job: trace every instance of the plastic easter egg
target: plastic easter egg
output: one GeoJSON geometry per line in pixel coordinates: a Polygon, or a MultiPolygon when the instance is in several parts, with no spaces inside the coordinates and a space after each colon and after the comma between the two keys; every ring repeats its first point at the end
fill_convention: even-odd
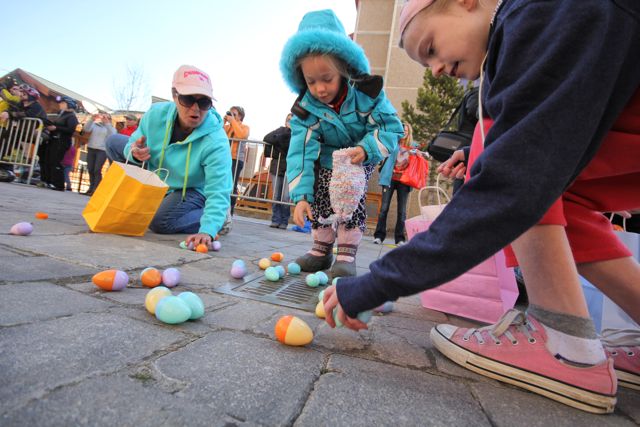
{"type": "Polygon", "coordinates": [[[332,285],[335,286],[337,285],[338,277],[334,278],[332,281],[332,285]]]}
{"type": "Polygon", "coordinates": [[[19,222],[11,227],[9,233],[13,235],[25,236],[30,235],[33,231],[33,226],[31,223],[25,222],[19,222]]]}
{"type": "Polygon", "coordinates": [[[177,324],[185,322],[191,317],[192,313],[190,308],[184,300],[176,296],[167,296],[159,300],[155,308],[155,315],[157,319],[165,323],[172,324],[177,324]]]}
{"type": "Polygon", "coordinates": [[[241,266],[246,268],[246,264],[244,260],[240,259],[236,259],[232,264],[232,266],[241,266]]]}
{"type": "Polygon", "coordinates": [[[327,284],[329,280],[327,274],[322,271],[319,271],[315,273],[315,274],[319,281],[319,285],[321,285],[323,286],[327,284]]]}
{"type": "Polygon", "coordinates": [[[92,277],[92,282],[98,287],[104,290],[109,291],[119,291],[125,288],[128,283],[129,279],[128,275],[124,272],[119,270],[112,269],[100,272],[96,274],[92,277]]]}
{"type": "Polygon", "coordinates": [[[49,215],[47,213],[41,212],[36,212],[35,214],[35,218],[40,219],[48,219],[49,215]]]}
{"type": "Polygon", "coordinates": [[[372,312],[371,310],[367,310],[358,314],[357,319],[364,323],[369,323],[372,317],[372,312]]]}
{"type": "Polygon", "coordinates": [[[333,317],[336,327],[342,327],[343,325],[343,324],[339,319],[337,316],[338,309],[334,309],[333,312],[333,317]]]}
{"type": "Polygon", "coordinates": [[[278,271],[275,267],[267,267],[265,271],[265,276],[267,280],[272,281],[278,281],[280,278],[278,271]]]}
{"type": "Polygon", "coordinates": [[[381,313],[388,313],[392,311],[393,311],[393,302],[389,301],[388,301],[383,304],[375,308],[374,309],[373,311],[381,313]]]}
{"type": "Polygon", "coordinates": [[[146,267],[140,274],[140,280],[144,286],[152,288],[157,286],[162,283],[162,273],[158,269],[151,267],[146,267]]]}
{"type": "Polygon", "coordinates": [[[318,277],[314,274],[310,274],[306,276],[306,284],[311,287],[316,287],[318,286],[320,282],[318,277]]]}
{"type": "Polygon", "coordinates": [[[326,315],[325,314],[323,302],[324,301],[320,300],[317,305],[315,309],[315,313],[317,317],[322,318],[324,319],[326,315]]]}
{"type": "Polygon", "coordinates": [[[169,288],[175,287],[179,284],[181,277],[180,271],[176,268],[171,267],[164,270],[161,276],[162,280],[162,284],[169,288]]]}
{"type": "Polygon", "coordinates": [[[284,344],[294,346],[302,346],[310,343],[313,339],[313,333],[311,329],[304,321],[297,317],[289,315],[280,318],[275,326],[275,335],[278,340],[279,341],[284,344]]]}
{"type": "Polygon", "coordinates": [[[326,291],[323,290],[321,291],[320,291],[318,295],[318,299],[319,301],[323,301],[324,296],[324,292],[326,291]]]}
{"type": "Polygon", "coordinates": [[[271,258],[273,261],[280,262],[284,259],[284,254],[281,252],[274,252],[271,256],[271,258]]]}
{"type": "Polygon", "coordinates": [[[262,258],[261,260],[260,258],[258,265],[262,270],[265,270],[272,265],[270,260],[266,258],[262,258]]]}
{"type": "Polygon", "coordinates": [[[246,267],[238,266],[232,266],[230,273],[232,277],[236,278],[237,279],[241,279],[247,274],[247,270],[246,267]]]}
{"type": "Polygon", "coordinates": [[[279,266],[274,267],[278,272],[280,278],[283,278],[286,274],[285,268],[281,265],[277,265],[279,266]]]}
{"type": "Polygon", "coordinates": [[[188,244],[187,245],[186,241],[181,241],[179,245],[182,249],[194,250],[194,247],[193,242],[191,242],[188,244]]]}
{"type": "Polygon", "coordinates": [[[208,253],[208,246],[204,244],[198,244],[196,247],[196,252],[203,253],[208,253]]]}
{"type": "Polygon", "coordinates": [[[287,272],[288,270],[289,274],[296,275],[300,274],[301,270],[301,269],[300,265],[294,262],[290,263],[289,263],[287,267],[287,272]]]}
{"type": "Polygon", "coordinates": [[[216,240],[217,241],[213,241],[211,245],[212,250],[218,252],[216,251],[220,251],[221,247],[221,243],[220,242],[216,240]]]}
{"type": "Polygon", "coordinates": [[[178,298],[182,299],[189,307],[191,311],[191,315],[188,320],[196,320],[202,317],[204,314],[205,307],[200,297],[192,292],[183,292],[178,294],[178,298]]]}
{"type": "Polygon", "coordinates": [[[150,314],[155,314],[156,307],[159,301],[173,294],[167,287],[162,286],[158,286],[148,291],[145,297],[145,307],[150,314]]]}

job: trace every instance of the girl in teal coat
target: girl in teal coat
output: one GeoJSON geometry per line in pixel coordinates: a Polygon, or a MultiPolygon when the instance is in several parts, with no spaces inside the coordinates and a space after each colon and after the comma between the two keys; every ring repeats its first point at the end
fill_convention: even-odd
{"type": "Polygon", "coordinates": [[[342,25],[331,9],[307,13],[303,18],[296,34],[291,37],[285,45],[280,63],[281,71],[289,87],[299,95],[292,109],[294,116],[291,122],[292,135],[287,160],[287,175],[291,199],[295,203],[294,222],[303,227],[305,215],[312,220],[314,247],[297,261],[303,270],[312,272],[330,268],[333,258],[332,252],[334,241],[338,240],[338,257],[331,270],[332,277],[356,275],[355,255],[366,225],[365,195],[361,198],[351,220],[338,226],[337,235],[331,225],[319,223],[318,218],[328,218],[334,213],[329,198],[329,185],[332,173],[332,153],[348,147],[352,164],[363,164],[367,181],[375,166],[396,150],[398,140],[403,134],[403,128],[394,108],[385,96],[381,77],[369,75],[369,63],[361,47],[348,38],[342,25]]]}

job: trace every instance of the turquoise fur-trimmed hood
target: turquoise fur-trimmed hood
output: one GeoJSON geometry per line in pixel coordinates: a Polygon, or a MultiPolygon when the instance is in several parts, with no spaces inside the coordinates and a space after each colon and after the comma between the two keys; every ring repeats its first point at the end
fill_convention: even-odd
{"type": "Polygon", "coordinates": [[[370,70],[369,62],[362,48],[347,36],[342,24],[332,10],[323,10],[306,13],[299,25],[298,30],[285,44],[280,61],[280,67],[284,80],[293,92],[299,93],[307,87],[296,64],[299,58],[310,53],[317,53],[332,54],[344,60],[353,71],[354,75],[369,74],[370,70]]]}

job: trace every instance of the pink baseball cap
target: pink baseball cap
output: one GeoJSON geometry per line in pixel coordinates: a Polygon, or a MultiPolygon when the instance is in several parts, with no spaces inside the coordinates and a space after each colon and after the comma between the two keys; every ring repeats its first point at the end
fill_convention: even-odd
{"type": "Polygon", "coordinates": [[[189,65],[181,65],[174,74],[172,83],[172,87],[176,89],[179,94],[184,95],[193,95],[195,94],[204,95],[216,101],[218,100],[212,96],[212,85],[209,75],[196,67],[189,65]]]}
{"type": "Polygon", "coordinates": [[[435,0],[408,0],[404,5],[401,11],[399,24],[400,28],[400,39],[399,46],[403,47],[402,37],[405,30],[407,26],[416,15],[424,9],[434,3],[435,0]]]}

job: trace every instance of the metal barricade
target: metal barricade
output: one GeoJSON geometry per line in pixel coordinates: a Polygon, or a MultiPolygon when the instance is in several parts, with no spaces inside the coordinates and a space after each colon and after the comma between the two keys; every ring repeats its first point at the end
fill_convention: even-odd
{"type": "Polygon", "coordinates": [[[270,162],[275,161],[279,163],[281,154],[274,158],[265,156],[265,150],[271,145],[262,141],[230,138],[231,142],[240,142],[240,148],[244,153],[244,163],[241,171],[236,170],[240,165],[236,162],[236,169],[232,171],[234,177],[240,172],[236,187],[232,189],[232,196],[237,196],[236,208],[246,210],[264,212],[270,212],[274,203],[294,206],[287,197],[273,197],[277,194],[287,194],[288,184],[286,178],[282,179],[279,188],[273,188],[272,178],[269,172],[270,162]]]}
{"type": "Polygon", "coordinates": [[[42,120],[35,118],[25,118],[20,120],[11,120],[4,126],[0,126],[0,163],[4,164],[8,164],[19,167],[28,168],[28,176],[26,181],[28,185],[32,177],[42,134],[43,124],[42,120]]]}

